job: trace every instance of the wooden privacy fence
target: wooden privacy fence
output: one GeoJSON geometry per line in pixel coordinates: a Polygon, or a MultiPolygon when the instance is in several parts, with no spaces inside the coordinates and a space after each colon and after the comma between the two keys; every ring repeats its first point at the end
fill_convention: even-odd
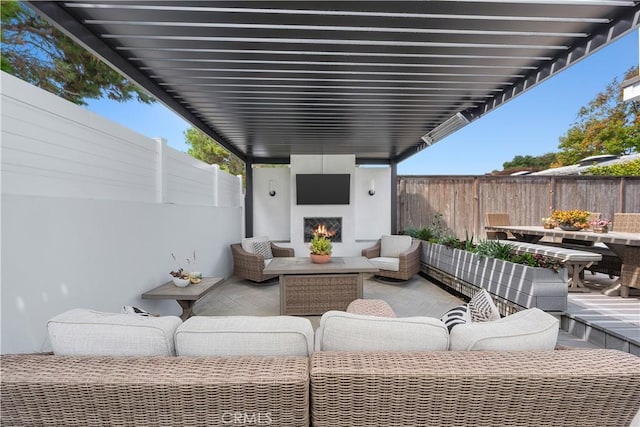
{"type": "Polygon", "coordinates": [[[431,226],[436,215],[441,214],[441,223],[459,238],[464,238],[466,233],[484,239],[485,214],[491,212],[509,212],[511,224],[537,225],[555,209],[566,210],[579,209],[601,213],[603,218],[612,219],[615,212],[640,212],[640,177],[560,176],[398,176],[398,191],[397,230],[431,226]]]}

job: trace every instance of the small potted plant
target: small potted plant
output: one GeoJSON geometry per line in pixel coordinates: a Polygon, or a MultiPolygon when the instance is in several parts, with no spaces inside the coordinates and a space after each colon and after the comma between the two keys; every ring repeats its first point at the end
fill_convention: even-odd
{"type": "Polygon", "coordinates": [[[311,251],[310,255],[312,263],[323,264],[329,262],[331,256],[332,250],[332,242],[325,236],[321,236],[315,233],[310,243],[310,249],[311,251]]]}
{"type": "Polygon", "coordinates": [[[604,219],[598,219],[590,222],[591,227],[593,232],[598,233],[607,233],[608,231],[609,226],[611,225],[611,221],[604,219]]]}
{"type": "Polygon", "coordinates": [[[578,231],[589,227],[589,222],[590,212],[581,210],[572,210],[568,211],[556,210],[551,214],[551,219],[556,221],[561,229],[568,231],[578,231]]]}

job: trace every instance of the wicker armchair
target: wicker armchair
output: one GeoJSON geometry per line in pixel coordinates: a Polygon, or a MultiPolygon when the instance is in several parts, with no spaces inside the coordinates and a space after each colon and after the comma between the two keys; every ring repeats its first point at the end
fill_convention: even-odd
{"type": "MultiPolygon", "coordinates": [[[[265,260],[263,256],[247,252],[242,247],[241,243],[231,244],[231,250],[234,264],[233,271],[234,275],[239,278],[246,279],[256,282],[263,282],[278,276],[275,275],[266,275],[262,273],[265,267],[265,260]]],[[[286,248],[278,246],[271,242],[271,249],[274,257],[294,257],[295,253],[293,248],[286,248]]]]}
{"type": "MultiPolygon", "coordinates": [[[[397,271],[381,269],[375,274],[378,276],[406,281],[408,280],[420,271],[420,240],[414,239],[409,249],[399,255],[399,270],[397,271]]],[[[381,247],[381,239],[379,239],[374,246],[362,250],[362,255],[370,259],[380,257],[381,247]]]]}

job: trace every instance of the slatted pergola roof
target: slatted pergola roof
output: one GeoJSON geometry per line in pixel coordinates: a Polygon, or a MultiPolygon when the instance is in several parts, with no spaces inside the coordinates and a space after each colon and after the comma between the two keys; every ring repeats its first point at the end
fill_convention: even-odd
{"type": "Polygon", "coordinates": [[[623,0],[499,1],[129,1],[31,1],[31,6],[180,115],[249,163],[287,163],[291,154],[355,154],[358,163],[398,163],[639,26],[640,2],[623,0]]]}

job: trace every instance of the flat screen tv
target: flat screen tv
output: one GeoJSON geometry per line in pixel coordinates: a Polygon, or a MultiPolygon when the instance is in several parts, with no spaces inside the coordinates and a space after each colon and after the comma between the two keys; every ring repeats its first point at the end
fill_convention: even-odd
{"type": "Polygon", "coordinates": [[[350,174],[296,174],[296,193],[298,205],[328,205],[349,204],[350,200],[350,174]]]}

